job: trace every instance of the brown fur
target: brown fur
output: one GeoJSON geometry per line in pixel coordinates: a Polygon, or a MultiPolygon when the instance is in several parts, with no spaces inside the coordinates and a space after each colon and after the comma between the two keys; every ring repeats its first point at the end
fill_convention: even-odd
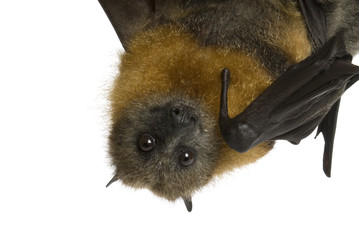
{"type": "MultiPolygon", "coordinates": [[[[177,3],[169,1],[175,7],[163,9],[176,9],[176,11],[165,11],[161,17],[150,23],[146,30],[138,31],[133,38],[126,39],[126,51],[121,58],[120,73],[115,80],[110,96],[111,108],[112,130],[110,138],[110,152],[113,164],[116,168],[114,180],[121,180],[124,184],[137,188],[148,188],[154,193],[169,200],[174,200],[180,197],[190,199],[191,195],[214,178],[241,166],[252,163],[272,149],[274,142],[265,142],[241,154],[229,148],[220,134],[218,123],[220,103],[221,80],[220,73],[224,67],[231,70],[231,83],[228,94],[229,116],[233,117],[239,114],[271,84],[286,67],[303,59],[309,55],[311,50],[303,20],[294,2],[270,1],[257,0],[257,5],[270,6],[275,13],[267,20],[263,20],[263,25],[257,22],[259,29],[255,36],[263,38],[259,44],[259,53],[238,42],[231,44],[215,44],[210,42],[211,31],[205,32],[200,36],[190,29],[193,23],[209,20],[211,16],[201,10],[201,5],[194,3],[193,8],[181,9],[177,3]],[[182,137],[172,133],[175,129],[164,129],[167,125],[163,121],[164,117],[158,113],[151,115],[152,108],[166,109],[174,101],[184,102],[194,108],[201,120],[198,126],[192,130],[199,133],[187,132],[181,133],[182,137]],[[151,153],[143,153],[137,149],[138,134],[152,132],[162,132],[161,145],[151,153]],[[194,146],[199,153],[194,164],[186,168],[179,165],[177,159],[177,147],[183,145],[194,146]],[[279,57],[275,63],[263,63],[272,53],[279,57]],[[198,16],[199,11],[202,15],[198,16]]],[[[256,16],[256,5],[248,1],[242,1],[250,7],[249,16],[256,16]]],[[[225,18],[221,19],[213,29],[219,29],[226,25],[225,18]]],[[[222,10],[225,15],[231,10],[231,5],[226,5],[222,10]]],[[[252,30],[237,36],[241,37],[251,35],[252,30]]],[[[210,4],[204,4],[205,8],[211,9],[210,4]]],[[[236,30],[228,35],[235,36],[236,30]]],[[[218,2],[214,1],[214,8],[218,2]]],[[[223,35],[217,34],[219,39],[223,35]]]]}
{"type": "MultiPolygon", "coordinates": [[[[233,117],[241,112],[271,84],[275,77],[257,60],[252,56],[237,50],[214,47],[203,47],[189,34],[179,27],[171,25],[167,25],[150,30],[139,35],[132,41],[128,51],[122,57],[121,62],[120,73],[115,82],[110,98],[112,105],[112,121],[116,122],[121,115],[123,110],[129,102],[147,95],[159,94],[161,88],[160,94],[166,95],[172,92],[179,92],[196,99],[201,99],[206,108],[217,118],[219,114],[220,91],[221,87],[220,72],[225,67],[231,69],[231,87],[229,91],[229,115],[233,117]]],[[[294,11],[291,26],[285,26],[286,31],[282,31],[284,26],[273,28],[272,33],[273,38],[267,40],[286,51],[289,63],[297,62],[309,55],[311,49],[300,14],[294,11]]],[[[218,131],[217,137],[222,147],[216,167],[215,175],[217,175],[252,162],[266,154],[272,147],[273,143],[263,143],[243,154],[239,154],[225,145],[218,131]]]]}
{"type": "MultiPolygon", "coordinates": [[[[185,200],[187,210],[191,209],[191,195],[214,178],[234,169],[253,162],[264,155],[273,148],[274,142],[270,141],[262,143],[242,154],[234,151],[225,144],[219,129],[219,116],[221,89],[221,70],[228,68],[231,74],[231,81],[228,93],[229,116],[234,117],[243,111],[276,79],[290,66],[306,58],[313,50],[307,35],[307,30],[296,0],[167,0],[163,1],[141,0],[99,0],[108,16],[126,51],[121,58],[120,73],[115,80],[110,96],[112,127],[109,139],[109,150],[112,162],[116,169],[114,178],[110,182],[120,180],[126,185],[136,188],[148,188],[155,194],[171,201],[181,197],[185,200]],[[192,157],[189,165],[183,158],[184,154],[192,157]]],[[[322,5],[328,22],[328,38],[340,29],[345,28],[345,40],[350,51],[357,49],[355,44],[357,24],[357,0],[336,1],[332,0],[318,0],[322,5]],[[348,5],[353,8],[349,11],[344,7],[348,5]],[[348,18],[345,14],[337,13],[350,13],[348,18]]]]}
{"type": "Polygon", "coordinates": [[[280,2],[273,1],[273,4],[277,7],[279,11],[284,12],[286,17],[286,21],[282,21],[279,18],[269,29],[271,36],[267,39],[272,44],[278,46],[285,55],[289,61],[288,62],[291,66],[291,64],[299,62],[309,56],[312,50],[312,47],[307,37],[307,31],[305,25],[304,20],[301,14],[296,7],[296,5],[294,2],[288,1],[285,5],[280,2]]]}

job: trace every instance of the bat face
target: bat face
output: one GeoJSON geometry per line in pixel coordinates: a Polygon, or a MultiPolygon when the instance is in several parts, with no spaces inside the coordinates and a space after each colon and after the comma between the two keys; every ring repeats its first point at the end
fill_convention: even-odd
{"type": "Polygon", "coordinates": [[[169,200],[174,200],[178,198],[189,198],[193,192],[207,183],[212,176],[215,167],[218,151],[218,142],[214,134],[215,119],[204,111],[197,102],[191,101],[178,96],[166,96],[154,97],[149,96],[130,105],[123,113],[119,120],[114,124],[110,138],[110,151],[116,170],[115,176],[125,184],[137,188],[147,188],[156,194],[169,200]]]}

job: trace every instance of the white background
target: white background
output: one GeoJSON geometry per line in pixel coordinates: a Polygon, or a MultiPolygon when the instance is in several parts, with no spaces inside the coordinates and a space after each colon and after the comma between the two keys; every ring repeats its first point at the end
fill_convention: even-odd
{"type": "Polygon", "coordinates": [[[359,239],[359,190],[358,121],[359,86],[353,86],[343,97],[339,116],[333,161],[332,178],[327,179],[322,171],[323,140],[321,136],[314,140],[312,135],[298,146],[281,141],[270,154],[256,163],[223,178],[194,196],[194,208],[192,213],[187,212],[182,202],[170,203],[154,196],[146,190],[135,191],[115,182],[108,190],[104,187],[113,175],[107,154],[106,140],[107,130],[107,110],[106,95],[112,79],[116,73],[117,53],[121,46],[105,14],[96,0],[28,1],[13,1],[1,1],[0,6],[0,239],[192,239],[196,238],[207,239],[359,239]]]}

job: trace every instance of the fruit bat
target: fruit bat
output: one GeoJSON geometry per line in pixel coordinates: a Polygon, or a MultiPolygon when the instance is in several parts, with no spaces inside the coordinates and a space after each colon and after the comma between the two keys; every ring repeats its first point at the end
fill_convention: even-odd
{"type": "Polygon", "coordinates": [[[359,45],[356,40],[359,36],[359,2],[354,0],[340,1],[282,0],[99,0],[114,28],[125,50],[109,97],[111,105],[111,128],[109,136],[109,154],[115,170],[113,177],[107,186],[119,180],[124,184],[136,188],[147,188],[157,195],[171,201],[182,198],[189,212],[192,208],[191,195],[216,177],[224,173],[253,162],[271,150],[276,140],[282,139],[297,144],[315,130],[323,134],[325,141],[323,168],[326,175],[330,177],[331,159],[337,116],[341,95],[359,79],[359,68],[351,63],[351,55],[359,51],[359,45]]]}

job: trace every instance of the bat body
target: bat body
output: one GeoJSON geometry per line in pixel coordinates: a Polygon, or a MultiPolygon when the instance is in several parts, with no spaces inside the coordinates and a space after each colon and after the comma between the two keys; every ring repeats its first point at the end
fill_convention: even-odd
{"type": "MultiPolygon", "coordinates": [[[[114,176],[108,185],[118,180],[131,187],[149,189],[155,194],[171,201],[183,198],[188,210],[192,209],[191,197],[193,193],[221,174],[255,161],[271,150],[276,139],[292,139],[290,138],[273,137],[265,132],[259,136],[271,136],[266,138],[257,138],[258,132],[247,127],[256,124],[230,124],[220,119],[235,119],[257,100],[266,95],[265,91],[282,76],[286,76],[293,65],[301,63],[317,50],[297,1],[263,0],[206,0],[152,1],[148,0],[128,1],[100,0],[126,51],[121,57],[119,71],[110,94],[112,128],[109,140],[109,151],[115,170],[114,176]],[[244,142],[254,136],[257,141],[244,151],[236,149],[238,141],[237,134],[239,127],[241,132],[245,132],[244,142]],[[230,69],[225,72],[221,75],[222,69],[230,69]]],[[[350,53],[355,53],[359,48],[354,40],[359,34],[357,30],[359,18],[355,11],[347,18],[337,18],[338,12],[343,11],[342,1],[321,1],[328,26],[325,30],[326,39],[336,35],[339,30],[350,25],[344,32],[344,41],[350,53]]],[[[321,100],[320,111],[308,111],[305,124],[294,121],[289,130],[288,124],[281,128],[287,130],[279,135],[292,136],[296,128],[301,129],[314,119],[324,119],[347,88],[355,81],[348,81],[335,92],[331,91],[327,100],[321,100]]],[[[335,39],[321,52],[329,58],[344,58],[345,54],[338,54],[336,49],[326,55],[326,48],[334,49],[339,44],[335,39]]],[[[353,4],[352,9],[358,9],[359,2],[347,0],[347,4],[353,4]]],[[[355,76],[357,68],[351,67],[349,72],[355,76]]],[[[311,125],[303,136],[299,140],[307,135],[313,130],[311,125]]],[[[303,107],[292,116],[300,116],[303,107]]],[[[321,122],[315,122],[315,127],[321,122]]]]}

